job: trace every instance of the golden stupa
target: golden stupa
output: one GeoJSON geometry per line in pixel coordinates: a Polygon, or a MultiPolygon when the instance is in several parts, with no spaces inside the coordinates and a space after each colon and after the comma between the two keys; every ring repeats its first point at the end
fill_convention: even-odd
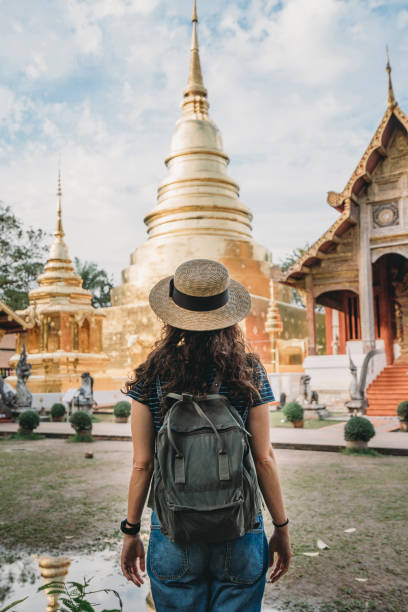
{"type": "MultiPolygon", "coordinates": [[[[64,236],[62,221],[62,201],[61,178],[59,174],[57,194],[58,198],[57,223],[53,241],[43,273],[38,276],[38,287],[29,292],[29,308],[18,313],[29,326],[27,330],[17,336],[17,353],[10,361],[10,366],[15,369],[23,343],[26,345],[28,362],[32,365],[32,373],[29,383],[30,390],[34,393],[62,393],[71,388],[79,388],[81,384],[81,373],[88,372],[94,377],[94,390],[112,389],[114,385],[112,379],[105,374],[108,358],[103,351],[103,327],[104,313],[91,305],[92,293],[82,288],[82,278],[75,273],[64,236]]],[[[8,377],[8,382],[15,383],[15,377],[8,377]]]]}
{"type": "MultiPolygon", "coordinates": [[[[112,290],[112,308],[105,309],[104,346],[109,355],[111,372],[121,376],[136,365],[144,356],[158,334],[160,326],[148,305],[148,292],[159,279],[172,274],[181,262],[194,258],[209,258],[219,260],[227,266],[232,277],[244,284],[252,295],[253,307],[244,324],[245,335],[266,363],[270,362],[270,338],[264,327],[269,297],[269,282],[273,272],[271,251],[252,240],[252,214],[248,207],[239,200],[239,186],[227,173],[229,158],[223,149],[220,131],[208,115],[209,104],[201,70],[197,32],[197,11],[195,2],[192,20],[193,28],[189,76],[181,104],[182,114],[175,127],[169,154],[165,161],[168,174],[158,189],[157,203],[144,220],[147,227],[148,239],[131,254],[130,266],[122,272],[122,284],[112,290]]],[[[278,292],[285,292],[285,288],[280,286],[278,292]]]]}

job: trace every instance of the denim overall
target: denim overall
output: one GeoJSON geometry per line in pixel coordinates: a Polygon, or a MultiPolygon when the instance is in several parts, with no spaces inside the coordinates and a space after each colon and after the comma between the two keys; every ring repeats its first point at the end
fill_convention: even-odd
{"type": "Polygon", "coordinates": [[[263,525],[263,520],[261,512],[254,528],[241,537],[228,541],[208,544],[198,543],[180,545],[171,541],[161,533],[159,520],[153,511],[151,517],[151,529],[147,559],[147,569],[151,584],[152,593],[157,612],[166,612],[171,610],[181,612],[260,612],[269,562],[269,548],[263,525]]]}

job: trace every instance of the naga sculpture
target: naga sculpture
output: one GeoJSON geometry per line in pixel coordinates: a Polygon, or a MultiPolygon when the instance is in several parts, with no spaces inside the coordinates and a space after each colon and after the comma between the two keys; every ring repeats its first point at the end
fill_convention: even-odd
{"type": "Polygon", "coordinates": [[[21,354],[16,369],[17,385],[15,390],[6,382],[0,377],[0,411],[8,418],[13,418],[17,416],[22,412],[32,407],[32,395],[27,386],[27,381],[31,374],[32,365],[27,362],[27,354],[25,345],[23,343],[23,349],[21,354]]]}
{"type": "Polygon", "coordinates": [[[349,389],[350,396],[350,400],[346,401],[345,404],[349,412],[350,416],[365,414],[368,403],[365,395],[366,383],[369,362],[375,354],[379,353],[378,349],[373,349],[366,354],[361,368],[360,378],[358,381],[357,367],[352,360],[349,353],[349,368],[352,378],[349,389]]]}
{"type": "Polygon", "coordinates": [[[16,408],[16,394],[14,389],[8,383],[4,381],[0,375],[0,413],[4,415],[7,419],[12,418],[14,412],[16,408]]]}
{"type": "Polygon", "coordinates": [[[18,362],[16,369],[17,384],[16,387],[16,412],[19,413],[32,407],[32,395],[27,386],[27,381],[31,374],[32,366],[27,361],[27,354],[25,344],[23,344],[23,349],[18,362]]]}

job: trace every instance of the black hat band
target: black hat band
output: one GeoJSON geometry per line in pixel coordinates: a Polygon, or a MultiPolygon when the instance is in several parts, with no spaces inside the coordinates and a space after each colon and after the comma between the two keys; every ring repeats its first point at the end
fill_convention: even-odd
{"type": "Polygon", "coordinates": [[[173,277],[170,281],[169,290],[169,297],[171,297],[175,304],[182,308],[193,311],[210,311],[218,309],[227,304],[229,297],[229,290],[228,288],[221,293],[211,296],[192,296],[179,291],[174,285],[174,281],[173,277]]]}

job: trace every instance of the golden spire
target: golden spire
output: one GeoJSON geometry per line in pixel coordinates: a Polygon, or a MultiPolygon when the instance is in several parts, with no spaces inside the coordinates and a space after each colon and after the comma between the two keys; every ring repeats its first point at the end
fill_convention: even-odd
{"type": "MultiPolygon", "coordinates": [[[[208,108],[207,95],[207,91],[204,85],[201,67],[197,30],[198,17],[197,12],[196,0],[194,0],[192,19],[193,28],[191,48],[189,76],[187,86],[184,91],[184,98],[190,102],[192,97],[197,97],[198,106],[196,103],[195,105],[194,112],[199,112],[206,114],[208,108]]],[[[183,104],[184,110],[188,112],[192,110],[190,104],[183,104]]]]}
{"type": "Polygon", "coordinates": [[[59,167],[58,174],[58,179],[57,194],[58,198],[57,219],[57,223],[56,230],[54,234],[57,238],[62,239],[65,235],[63,230],[62,221],[62,193],[61,174],[61,170],[59,167]]]}
{"type": "Polygon", "coordinates": [[[388,106],[389,108],[393,108],[395,107],[397,103],[394,94],[391,76],[391,71],[392,71],[390,63],[388,44],[386,47],[386,55],[387,59],[386,70],[388,74],[388,106]]]}

